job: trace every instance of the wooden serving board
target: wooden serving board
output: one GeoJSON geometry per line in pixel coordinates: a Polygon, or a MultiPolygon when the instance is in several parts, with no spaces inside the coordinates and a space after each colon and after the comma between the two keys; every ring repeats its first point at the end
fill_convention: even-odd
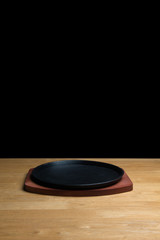
{"type": "Polygon", "coordinates": [[[24,185],[24,189],[29,192],[41,194],[53,195],[60,196],[93,196],[108,195],[126,192],[133,190],[133,184],[132,182],[126,173],[125,171],[124,174],[121,180],[117,183],[111,186],[103,188],[82,190],[67,190],[52,188],[45,187],[37,184],[31,180],[31,174],[33,170],[33,169],[34,168],[30,169],[26,177],[24,185]]]}

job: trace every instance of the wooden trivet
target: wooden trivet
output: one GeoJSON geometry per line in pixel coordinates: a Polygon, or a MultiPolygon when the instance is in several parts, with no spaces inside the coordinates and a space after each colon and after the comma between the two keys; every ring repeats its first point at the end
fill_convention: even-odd
{"type": "Polygon", "coordinates": [[[29,192],[41,194],[51,195],[62,196],[93,196],[108,195],[126,192],[133,190],[133,183],[125,172],[121,180],[117,183],[113,185],[108,187],[95,189],[77,190],[71,190],[51,188],[45,187],[37,184],[31,180],[31,174],[33,170],[33,169],[34,168],[30,169],[26,177],[24,185],[24,189],[29,192]]]}

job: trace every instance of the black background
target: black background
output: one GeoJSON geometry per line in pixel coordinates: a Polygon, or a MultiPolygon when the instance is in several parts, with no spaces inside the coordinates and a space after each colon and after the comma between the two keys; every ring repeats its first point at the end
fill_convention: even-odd
{"type": "Polygon", "coordinates": [[[75,16],[70,18],[67,10],[67,16],[63,18],[62,8],[60,7],[61,16],[58,12],[58,17],[52,13],[47,15],[45,24],[45,18],[36,17],[35,10],[32,14],[33,20],[28,21],[28,15],[23,19],[12,10],[14,17],[7,11],[3,19],[3,60],[1,64],[2,76],[0,91],[0,157],[98,157],[128,158],[149,157],[160,157],[159,85],[156,83],[159,78],[159,67],[157,59],[157,44],[156,13],[152,24],[150,13],[143,18],[144,8],[131,16],[129,11],[126,17],[118,8],[119,16],[115,11],[115,5],[110,17],[108,13],[100,14],[101,18],[90,18],[87,9],[83,23],[81,14],[75,21],[75,16]]]}
{"type": "Polygon", "coordinates": [[[144,91],[144,85],[136,84],[132,85],[132,89],[125,83],[120,82],[119,84],[111,80],[112,84],[92,82],[87,86],[85,82],[77,80],[76,85],[71,82],[63,83],[59,80],[56,85],[50,84],[43,84],[43,81],[34,85],[30,82],[26,81],[25,90],[19,83],[13,82],[3,87],[3,96],[1,93],[1,100],[0,149],[0,157],[62,157],[74,158],[79,157],[88,157],[121,158],[125,157],[130,158],[160,158],[160,149],[159,145],[160,139],[159,110],[158,87],[149,85],[144,91]]]}
{"type": "Polygon", "coordinates": [[[42,143],[38,146],[32,146],[26,143],[28,145],[26,146],[22,146],[17,142],[13,147],[13,143],[7,144],[4,148],[4,145],[1,145],[1,148],[0,157],[14,157],[12,158],[18,157],[22,158],[29,157],[44,157],[50,158],[55,157],[76,158],[80,157],[87,158],[95,158],[93,157],[100,158],[160,158],[160,152],[158,148],[154,147],[149,147],[147,144],[146,148],[142,147],[141,148],[136,145],[128,147],[127,145],[121,146],[118,143],[118,147],[116,144],[111,145],[107,144],[102,146],[96,145],[95,141],[95,145],[91,145],[87,147],[82,144],[80,147],[76,146],[76,148],[72,142],[68,144],[62,143],[58,145],[58,144],[54,143],[47,146],[42,143]]]}
{"type": "MultiPolygon", "coordinates": [[[[141,125],[135,125],[133,126],[134,122],[130,122],[129,126],[123,123],[119,124],[115,122],[111,124],[109,121],[101,122],[96,121],[97,125],[89,123],[84,126],[81,121],[69,120],[66,126],[64,123],[65,115],[62,122],[50,121],[43,121],[43,125],[37,123],[33,125],[33,119],[29,126],[27,121],[20,120],[23,122],[18,121],[18,124],[12,120],[8,124],[2,125],[5,130],[1,134],[0,157],[18,157],[22,158],[29,157],[64,157],[69,158],[88,157],[95,158],[93,157],[116,158],[160,158],[159,138],[158,125],[154,124],[149,129],[146,125],[143,129],[141,125]],[[77,123],[74,126],[73,123],[77,123]]],[[[34,117],[31,113],[30,118],[34,117]]],[[[23,119],[21,114],[19,118],[23,119]]]]}

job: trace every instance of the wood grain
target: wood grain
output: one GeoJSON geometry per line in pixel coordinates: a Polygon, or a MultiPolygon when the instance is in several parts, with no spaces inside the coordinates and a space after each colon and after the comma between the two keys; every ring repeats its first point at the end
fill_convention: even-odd
{"type": "Polygon", "coordinates": [[[90,160],[101,161],[117,165],[123,168],[127,173],[133,182],[134,186],[133,191],[115,195],[111,195],[91,197],[70,197],[43,195],[30,193],[23,190],[23,186],[26,174],[30,168],[33,168],[40,164],[63,159],[0,159],[0,240],[36,240],[40,239],[69,240],[75,239],[82,240],[116,240],[140,240],[160,240],[160,159],[87,159],[90,160]]]}

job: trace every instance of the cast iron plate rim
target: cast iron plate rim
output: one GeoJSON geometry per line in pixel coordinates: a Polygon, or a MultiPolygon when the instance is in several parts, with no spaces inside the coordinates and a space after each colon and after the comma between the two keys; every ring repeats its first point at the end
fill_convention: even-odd
{"type": "Polygon", "coordinates": [[[113,185],[121,180],[121,179],[124,174],[124,170],[121,168],[115,165],[108,163],[90,160],[61,160],[57,161],[54,161],[45,163],[38,166],[34,168],[31,175],[31,179],[36,183],[43,186],[48,187],[62,189],[70,189],[81,190],[90,189],[101,188],[113,185]],[[71,185],[69,184],[66,185],[60,184],[57,185],[52,183],[47,183],[42,181],[34,176],[35,172],[40,169],[45,167],[45,169],[50,167],[51,166],[55,165],[68,164],[66,165],[73,164],[79,164],[77,163],[87,165],[102,166],[106,168],[108,167],[115,170],[119,173],[119,177],[118,177],[113,180],[109,180],[102,182],[102,181],[99,183],[92,183],[82,184],[82,183],[78,185],[73,183],[71,185]]]}

